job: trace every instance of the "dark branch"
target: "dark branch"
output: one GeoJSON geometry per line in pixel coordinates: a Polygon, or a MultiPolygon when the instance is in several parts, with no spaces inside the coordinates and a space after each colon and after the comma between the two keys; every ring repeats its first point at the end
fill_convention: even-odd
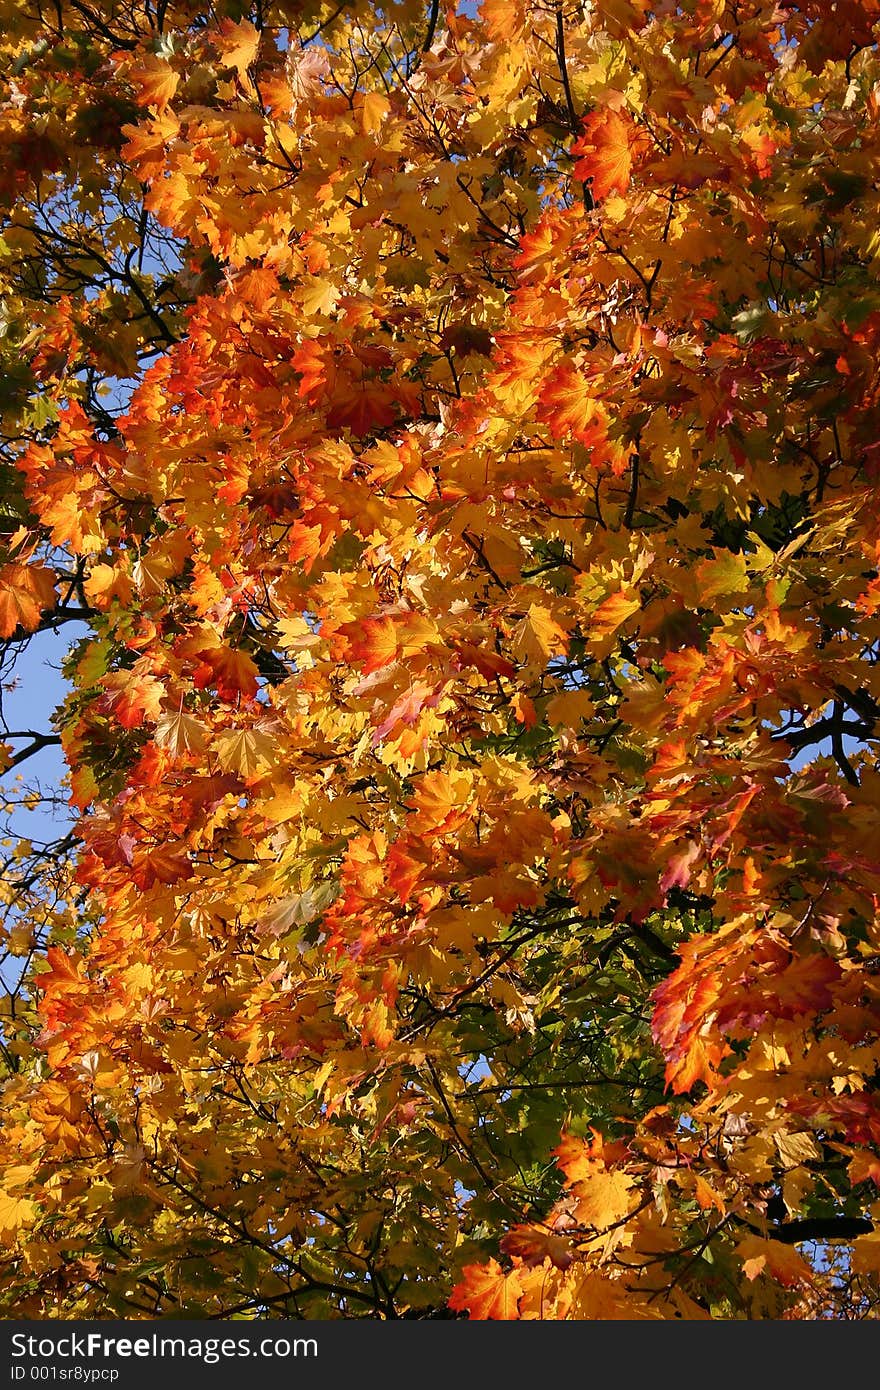
{"type": "Polygon", "coordinates": [[[51,746],[61,745],[61,738],[55,734],[29,733],[9,733],[2,736],[6,738],[30,738],[32,741],[9,760],[6,770],[16,767],[45,748],[51,746]]]}
{"type": "Polygon", "coordinates": [[[843,745],[843,730],[842,726],[844,707],[843,701],[835,701],[833,709],[833,718],[831,734],[833,755],[845,778],[851,785],[858,786],[859,781],[858,775],[846,755],[843,745]]]}
{"type": "Polygon", "coordinates": [[[430,48],[433,42],[438,21],[440,4],[438,0],[432,0],[431,8],[428,27],[425,39],[422,45],[422,51],[427,52],[430,48]]]}
{"type": "Polygon", "coordinates": [[[850,1240],[858,1236],[872,1233],[875,1228],[873,1222],[867,1218],[845,1217],[832,1217],[828,1218],[808,1218],[787,1222],[769,1229],[768,1233],[769,1237],[784,1244],[793,1244],[806,1241],[850,1240]]]}

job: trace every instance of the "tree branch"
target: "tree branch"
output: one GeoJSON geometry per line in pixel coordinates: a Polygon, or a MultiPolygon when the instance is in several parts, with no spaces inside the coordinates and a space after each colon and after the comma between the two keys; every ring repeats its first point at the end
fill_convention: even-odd
{"type": "Polygon", "coordinates": [[[802,1241],[823,1240],[849,1240],[861,1235],[870,1234],[875,1230],[874,1224],[869,1218],[844,1217],[806,1218],[783,1223],[768,1230],[769,1237],[783,1244],[794,1244],[802,1241]]]}
{"type": "Polygon", "coordinates": [[[834,702],[831,734],[833,755],[845,778],[851,785],[859,786],[859,780],[858,775],[846,755],[843,745],[843,721],[844,703],[839,700],[834,702]]]}
{"type": "Polygon", "coordinates": [[[427,52],[430,48],[433,42],[439,17],[440,0],[432,0],[428,28],[425,39],[422,45],[422,52],[427,52]]]}
{"type": "Polygon", "coordinates": [[[6,771],[19,765],[47,747],[60,745],[62,740],[59,735],[32,732],[20,733],[9,733],[1,736],[5,738],[30,738],[32,742],[12,757],[6,767],[6,771]]]}

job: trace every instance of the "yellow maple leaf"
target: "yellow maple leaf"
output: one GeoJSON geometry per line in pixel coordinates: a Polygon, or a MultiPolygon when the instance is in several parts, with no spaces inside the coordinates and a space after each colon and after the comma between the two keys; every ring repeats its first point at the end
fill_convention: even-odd
{"type": "Polygon", "coordinates": [[[867,1274],[880,1272],[880,1232],[873,1233],[858,1237],[853,1243],[852,1268],[855,1274],[867,1274]]]}
{"type": "Polygon", "coordinates": [[[219,739],[217,746],[218,755],[221,767],[226,771],[231,771],[246,777],[254,776],[261,768],[272,762],[277,752],[277,745],[273,736],[256,727],[236,731],[219,739]]]}
{"type": "Polygon", "coordinates": [[[546,711],[548,722],[554,726],[564,726],[575,729],[582,719],[589,719],[595,712],[595,706],[587,690],[574,690],[560,692],[548,701],[546,711]]]}
{"type": "Polygon", "coordinates": [[[717,551],[714,559],[701,561],[695,568],[694,577],[698,603],[706,604],[717,597],[746,592],[749,586],[746,562],[744,555],[721,551],[717,551]]]}
{"type": "Polygon", "coordinates": [[[765,1239],[755,1234],[745,1237],[736,1247],[737,1253],[743,1261],[743,1271],[747,1279],[753,1280],[764,1272],[786,1287],[812,1282],[814,1276],[812,1268],[800,1253],[792,1247],[772,1239],[765,1239]]]}
{"type": "Polygon", "coordinates": [[[378,130],[387,116],[391,108],[391,104],[387,97],[379,92],[369,92],[364,94],[362,98],[356,99],[355,108],[358,114],[362,130],[367,134],[378,130]]]}
{"type": "Polygon", "coordinates": [[[155,738],[157,744],[168,749],[172,756],[176,758],[186,754],[194,754],[202,751],[205,747],[205,726],[191,715],[179,711],[162,715],[157,722],[155,738]]]}
{"type": "Polygon", "coordinates": [[[577,1197],[576,1218],[579,1223],[600,1233],[607,1231],[625,1218],[632,1209],[633,1179],[622,1170],[608,1170],[596,1164],[591,1172],[578,1180],[573,1189],[577,1197]]]}
{"type": "Polygon", "coordinates": [[[773,1137],[783,1169],[790,1169],[822,1158],[822,1151],[813,1134],[807,1131],[801,1131],[796,1133],[776,1133],[773,1137]]]}
{"type": "Polygon", "coordinates": [[[568,646],[568,637],[549,610],[541,605],[531,604],[523,620],[518,624],[514,636],[514,650],[521,659],[543,665],[553,656],[564,653],[568,646]]]}
{"type": "Polygon", "coordinates": [[[37,1210],[35,1203],[31,1199],[15,1197],[4,1191],[0,1190],[0,1235],[8,1244],[10,1238],[14,1237],[18,1230],[32,1222],[37,1210]]]}
{"type": "Polygon", "coordinates": [[[564,1316],[569,1319],[581,1321],[634,1320],[659,1320],[664,1318],[664,1310],[655,1302],[634,1296],[621,1280],[613,1279],[602,1273],[590,1271],[582,1274],[572,1285],[564,1316]]]}

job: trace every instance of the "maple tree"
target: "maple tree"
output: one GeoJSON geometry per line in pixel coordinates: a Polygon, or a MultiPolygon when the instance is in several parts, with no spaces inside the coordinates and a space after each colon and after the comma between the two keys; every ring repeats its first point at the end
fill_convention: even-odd
{"type": "Polygon", "coordinates": [[[481,4],[146,0],[2,0],[2,479],[0,634],[11,662],[39,629],[85,623],[65,663],[70,690],[52,732],[6,731],[6,769],[18,768],[55,737],[64,745],[75,825],[55,846],[14,845],[6,868],[0,1158],[0,1308],[32,1317],[854,1318],[875,1316],[880,1296],[880,883],[878,466],[880,1],[482,0],[481,4]]]}

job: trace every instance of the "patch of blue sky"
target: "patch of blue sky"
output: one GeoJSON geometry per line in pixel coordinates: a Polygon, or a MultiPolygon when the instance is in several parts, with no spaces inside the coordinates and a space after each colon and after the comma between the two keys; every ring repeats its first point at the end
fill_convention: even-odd
{"type": "MultiPolygon", "coordinates": [[[[32,636],[16,655],[12,667],[3,673],[3,684],[0,690],[0,738],[9,743],[14,754],[22,752],[46,735],[53,737],[53,716],[70,689],[61,672],[61,663],[73,642],[87,634],[85,624],[69,623],[59,630],[49,629],[32,636]]],[[[54,841],[70,827],[71,814],[62,785],[67,769],[59,744],[51,742],[40,747],[16,768],[2,775],[2,789],[12,808],[5,818],[10,831],[36,843],[54,841]]]]}

